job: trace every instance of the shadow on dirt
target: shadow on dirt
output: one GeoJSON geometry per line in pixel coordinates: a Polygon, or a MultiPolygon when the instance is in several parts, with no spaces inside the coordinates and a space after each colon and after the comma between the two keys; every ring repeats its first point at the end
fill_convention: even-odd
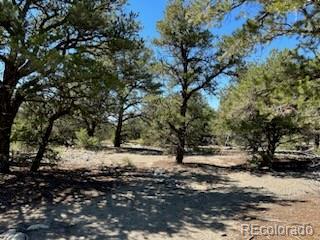
{"type": "Polygon", "coordinates": [[[188,165],[193,168],[204,168],[204,171],[191,171],[187,168],[174,172],[143,170],[137,170],[130,168],[113,168],[95,172],[83,170],[74,171],[52,170],[47,170],[37,174],[30,174],[19,171],[8,177],[1,176],[0,193],[0,217],[0,230],[4,231],[10,227],[16,227],[24,229],[31,224],[45,223],[51,226],[49,230],[31,234],[31,239],[55,239],[63,237],[67,239],[78,239],[83,236],[87,239],[129,239],[129,234],[133,232],[139,232],[143,234],[164,234],[164,236],[171,236],[186,229],[187,225],[202,229],[208,228],[213,231],[223,231],[227,228],[225,220],[243,220],[248,217],[257,218],[259,212],[267,210],[260,205],[266,203],[286,205],[292,203],[267,194],[256,188],[243,188],[238,186],[224,175],[219,174],[220,169],[213,166],[188,165]],[[211,187],[204,189],[198,187],[204,183],[211,187]]]}

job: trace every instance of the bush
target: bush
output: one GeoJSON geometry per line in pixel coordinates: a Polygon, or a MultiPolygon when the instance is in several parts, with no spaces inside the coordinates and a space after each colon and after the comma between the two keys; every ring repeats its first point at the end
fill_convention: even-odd
{"type": "Polygon", "coordinates": [[[100,139],[99,139],[96,137],[89,137],[87,130],[83,128],[76,132],[76,145],[79,147],[87,149],[97,149],[101,147],[101,144],[100,139]]]}
{"type": "Polygon", "coordinates": [[[122,160],[123,164],[124,162],[125,167],[135,169],[136,167],[132,161],[131,161],[129,157],[126,157],[122,158],[122,160]]]}

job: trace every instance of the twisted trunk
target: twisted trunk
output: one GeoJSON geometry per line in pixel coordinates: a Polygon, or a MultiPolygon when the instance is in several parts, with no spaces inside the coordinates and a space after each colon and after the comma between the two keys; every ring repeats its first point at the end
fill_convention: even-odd
{"type": "Polygon", "coordinates": [[[272,141],[268,143],[268,147],[266,151],[262,154],[262,161],[260,165],[260,167],[271,167],[273,162],[276,149],[276,147],[277,143],[272,141]]]}
{"type": "Polygon", "coordinates": [[[262,152],[262,161],[260,165],[261,167],[265,167],[266,166],[271,168],[274,160],[276,149],[281,139],[282,134],[281,134],[279,129],[276,124],[277,123],[271,123],[271,125],[266,129],[267,143],[267,148],[263,154],[262,152]]]}
{"type": "Polygon", "coordinates": [[[31,165],[30,171],[35,172],[37,172],[38,171],[47,148],[52,131],[53,130],[54,122],[61,117],[69,113],[69,110],[64,110],[55,114],[49,118],[47,127],[43,136],[40,143],[37,154],[31,165]]]}
{"type": "Polygon", "coordinates": [[[40,143],[37,154],[35,158],[32,163],[32,165],[30,171],[34,172],[38,171],[39,168],[49,142],[50,135],[51,135],[54,123],[55,120],[51,119],[49,119],[49,122],[44,135],[43,136],[40,143]]]}

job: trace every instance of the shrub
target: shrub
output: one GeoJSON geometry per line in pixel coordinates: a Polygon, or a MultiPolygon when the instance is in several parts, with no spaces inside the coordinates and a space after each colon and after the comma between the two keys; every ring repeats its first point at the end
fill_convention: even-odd
{"type": "Polygon", "coordinates": [[[87,149],[97,149],[101,147],[101,143],[99,139],[96,137],[90,137],[86,129],[81,128],[80,130],[76,132],[76,145],[79,147],[87,149]]]}

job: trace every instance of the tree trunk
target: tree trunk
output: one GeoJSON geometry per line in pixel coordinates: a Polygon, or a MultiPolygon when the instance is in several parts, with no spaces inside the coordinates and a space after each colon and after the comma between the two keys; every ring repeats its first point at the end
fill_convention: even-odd
{"type": "Polygon", "coordinates": [[[118,117],[117,127],[116,128],[114,142],[114,147],[118,148],[121,147],[122,141],[122,135],[123,119],[123,111],[122,108],[119,112],[118,117]]]}
{"type": "Polygon", "coordinates": [[[4,95],[2,95],[2,89],[0,89],[0,173],[9,173],[10,171],[10,165],[9,161],[10,157],[10,141],[11,133],[17,111],[20,105],[20,102],[16,101],[14,104],[15,107],[11,106],[11,104],[7,102],[11,100],[4,99],[4,95]]]}
{"type": "Polygon", "coordinates": [[[86,127],[87,131],[89,137],[94,137],[96,128],[97,125],[95,121],[85,120],[86,127]]]}
{"type": "Polygon", "coordinates": [[[0,119],[0,173],[5,173],[5,174],[10,172],[10,166],[9,162],[10,154],[10,141],[11,131],[13,123],[12,123],[9,121],[8,121],[2,117],[0,119]]]}
{"type": "Polygon", "coordinates": [[[43,136],[40,143],[37,154],[35,158],[32,163],[32,165],[30,171],[35,172],[37,172],[39,168],[44,155],[49,142],[50,135],[51,135],[55,119],[49,119],[49,122],[44,135],[43,136]]]}
{"type": "Polygon", "coordinates": [[[32,165],[30,169],[30,171],[35,172],[37,172],[41,164],[41,162],[46,151],[49,141],[53,129],[54,123],[55,121],[61,117],[69,113],[70,111],[70,109],[66,109],[60,111],[49,118],[47,127],[45,132],[41,140],[37,154],[35,158],[32,163],[32,165]]]}
{"type": "Polygon", "coordinates": [[[176,149],[176,163],[179,164],[183,164],[183,162],[185,151],[185,140],[179,140],[179,142],[176,149]]]}
{"type": "Polygon", "coordinates": [[[261,167],[271,167],[272,165],[273,159],[274,161],[275,147],[273,147],[269,146],[267,151],[266,152],[263,156],[262,160],[261,167]]]}
{"type": "Polygon", "coordinates": [[[10,161],[9,163],[10,155],[10,140],[13,123],[19,109],[24,99],[21,95],[16,92],[14,97],[14,90],[16,86],[18,77],[16,66],[11,62],[7,62],[4,68],[3,79],[0,83],[0,173],[10,173],[10,161]]]}
{"type": "Polygon", "coordinates": [[[268,145],[266,150],[264,154],[263,152],[262,159],[262,161],[260,165],[262,167],[271,167],[273,162],[276,149],[277,145],[279,141],[280,140],[271,133],[268,138],[268,145]]]}
{"type": "Polygon", "coordinates": [[[317,151],[320,147],[320,133],[316,133],[314,139],[314,146],[317,151]]]}
{"type": "Polygon", "coordinates": [[[180,109],[180,114],[183,118],[182,124],[178,130],[178,143],[176,147],[176,163],[179,164],[183,164],[183,161],[185,153],[186,132],[186,123],[185,119],[187,111],[187,105],[188,99],[185,97],[183,97],[183,102],[180,109]]]}

